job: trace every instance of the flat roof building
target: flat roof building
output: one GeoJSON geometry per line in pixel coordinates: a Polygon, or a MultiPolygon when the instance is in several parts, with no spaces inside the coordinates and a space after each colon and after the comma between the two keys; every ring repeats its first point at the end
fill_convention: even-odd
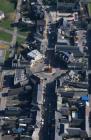
{"type": "Polygon", "coordinates": [[[0,64],[4,64],[5,61],[7,57],[8,53],[8,51],[7,51],[9,48],[9,46],[4,44],[0,44],[0,64]]]}
{"type": "Polygon", "coordinates": [[[43,58],[43,56],[38,50],[34,50],[32,51],[27,54],[29,58],[30,57],[32,59],[31,62],[31,66],[32,66],[37,62],[43,58]]]}
{"type": "Polygon", "coordinates": [[[0,11],[0,21],[5,18],[4,12],[2,11],[0,11]]]}

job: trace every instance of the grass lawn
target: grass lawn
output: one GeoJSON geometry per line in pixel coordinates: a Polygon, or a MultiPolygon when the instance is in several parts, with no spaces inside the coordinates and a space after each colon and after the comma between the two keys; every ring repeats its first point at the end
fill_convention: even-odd
{"type": "Polygon", "coordinates": [[[0,22],[0,27],[2,27],[6,29],[12,30],[14,29],[10,27],[11,21],[9,19],[5,19],[0,22]]]}
{"type": "Polygon", "coordinates": [[[19,31],[18,33],[21,35],[25,36],[26,38],[29,32],[25,32],[19,31]]]}
{"type": "Polygon", "coordinates": [[[88,7],[89,16],[91,16],[91,2],[90,4],[89,2],[88,7]]]}
{"type": "Polygon", "coordinates": [[[9,1],[11,0],[0,0],[0,10],[4,11],[6,15],[6,13],[9,13],[14,11],[14,4],[9,1]]]}
{"type": "Polygon", "coordinates": [[[24,42],[25,40],[25,39],[18,37],[17,38],[17,42],[20,43],[24,42]]]}
{"type": "Polygon", "coordinates": [[[0,40],[6,41],[9,42],[12,40],[12,35],[9,34],[4,32],[0,31],[0,40]]]}
{"type": "Polygon", "coordinates": [[[13,16],[15,12],[14,5],[14,4],[9,1],[11,0],[2,0],[4,1],[0,0],[0,10],[4,12],[5,16],[5,20],[4,18],[0,23],[0,27],[4,27],[4,28],[12,30],[13,28],[10,27],[10,25],[13,21],[14,20],[14,16],[13,16]]]}

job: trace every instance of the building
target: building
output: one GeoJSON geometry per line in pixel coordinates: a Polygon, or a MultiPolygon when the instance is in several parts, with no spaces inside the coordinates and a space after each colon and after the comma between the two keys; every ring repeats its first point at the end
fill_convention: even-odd
{"type": "Polygon", "coordinates": [[[81,3],[86,3],[84,4],[91,3],[91,0],[80,0],[81,3]]]}
{"type": "Polygon", "coordinates": [[[58,45],[62,46],[60,45],[64,46],[62,45],[66,46],[70,45],[69,41],[66,39],[62,39],[58,38],[57,42],[57,46],[58,45]]]}
{"type": "Polygon", "coordinates": [[[64,12],[63,13],[57,12],[57,18],[61,17],[62,18],[67,21],[78,21],[78,12],[68,12],[70,13],[66,12],[68,13],[64,12]]]}
{"type": "Polygon", "coordinates": [[[5,18],[4,12],[2,11],[0,11],[0,21],[5,18]]]}
{"type": "Polygon", "coordinates": [[[14,85],[16,85],[20,83],[21,87],[23,85],[26,85],[28,82],[28,80],[26,76],[25,71],[24,69],[16,69],[15,72],[14,81],[14,85]]]}
{"type": "Polygon", "coordinates": [[[57,43],[55,46],[55,52],[61,52],[62,51],[67,52],[67,51],[74,54],[74,57],[80,57],[84,55],[80,52],[80,49],[76,46],[66,45],[62,45],[57,43]]]}
{"type": "Polygon", "coordinates": [[[88,71],[89,69],[88,77],[88,81],[89,87],[88,87],[89,101],[89,114],[88,112],[89,116],[88,114],[89,124],[88,134],[91,138],[91,132],[90,134],[91,130],[91,124],[90,126],[91,122],[91,71],[90,73],[91,69],[91,37],[90,39],[91,33],[91,26],[89,23],[87,33],[87,45],[89,54],[88,61],[88,71]]]}
{"type": "Polygon", "coordinates": [[[79,3],[77,2],[66,2],[68,1],[64,2],[65,1],[61,2],[58,2],[57,5],[57,9],[63,11],[67,12],[71,11],[71,12],[75,11],[79,11],[80,9],[79,3]]]}
{"type": "Polygon", "coordinates": [[[37,50],[34,50],[32,51],[27,54],[28,56],[31,60],[31,67],[37,62],[41,60],[41,58],[42,60],[44,56],[37,50]]]}
{"type": "Polygon", "coordinates": [[[26,18],[22,17],[22,22],[26,24],[34,25],[34,22],[29,19],[31,18],[26,18]]]}
{"type": "Polygon", "coordinates": [[[7,60],[9,57],[9,46],[4,44],[0,44],[0,65],[3,65],[6,59],[7,60]]]}

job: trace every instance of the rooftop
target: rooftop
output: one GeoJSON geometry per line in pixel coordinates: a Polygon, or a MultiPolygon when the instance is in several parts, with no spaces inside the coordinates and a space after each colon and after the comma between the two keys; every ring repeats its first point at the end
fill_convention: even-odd
{"type": "Polygon", "coordinates": [[[9,46],[4,44],[0,44],[0,62],[1,64],[4,63],[5,60],[7,56],[7,51],[9,47],[9,46]]]}
{"type": "Polygon", "coordinates": [[[80,2],[89,3],[91,3],[91,0],[80,0],[80,2]]]}

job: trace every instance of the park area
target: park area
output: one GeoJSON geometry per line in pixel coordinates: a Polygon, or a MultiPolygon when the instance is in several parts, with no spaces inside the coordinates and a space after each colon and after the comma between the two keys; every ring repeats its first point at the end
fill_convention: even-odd
{"type": "Polygon", "coordinates": [[[12,0],[2,0],[4,1],[0,0],[0,11],[3,11],[5,15],[5,19],[0,22],[0,27],[2,27],[8,29],[13,29],[10,27],[10,23],[14,21],[15,17],[15,4],[10,1],[12,0]]]}
{"type": "Polygon", "coordinates": [[[89,15],[91,18],[91,3],[88,3],[88,9],[89,15]]]}
{"type": "Polygon", "coordinates": [[[10,2],[13,0],[2,0],[4,1],[0,0],[0,11],[4,12],[5,18],[0,21],[0,40],[3,40],[9,42],[11,41],[12,37],[8,32],[6,32],[8,33],[4,32],[4,29],[12,30],[14,29],[10,27],[10,24],[14,21],[15,17],[15,7],[14,3],[10,2]]]}

